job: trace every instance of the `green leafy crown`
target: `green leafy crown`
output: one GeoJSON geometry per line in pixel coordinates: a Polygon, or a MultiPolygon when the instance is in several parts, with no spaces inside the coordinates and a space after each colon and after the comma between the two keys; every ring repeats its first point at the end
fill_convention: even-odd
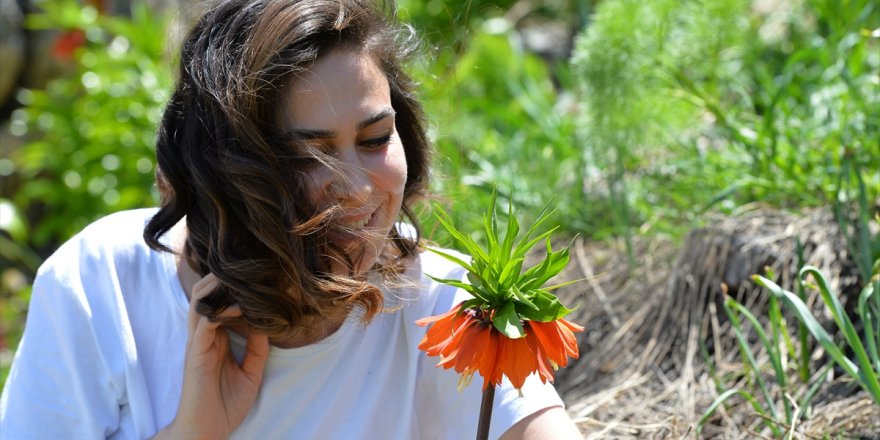
{"type": "Polygon", "coordinates": [[[553,252],[549,235],[558,228],[552,228],[536,236],[532,236],[554,211],[545,206],[523,236],[518,239],[520,227],[514,213],[512,201],[508,205],[508,223],[503,238],[500,236],[496,211],[496,194],[493,193],[488,211],[484,215],[484,224],[489,246],[485,250],[472,238],[457,229],[446,211],[438,205],[434,205],[434,215],[460,246],[470,254],[472,260],[468,262],[436,248],[427,248],[432,252],[459,265],[467,270],[468,283],[453,279],[431,278],[436,281],[466,290],[474,297],[463,303],[461,309],[479,309],[487,311],[496,329],[509,338],[519,338],[524,336],[522,320],[549,322],[562,318],[574,310],[564,307],[551,291],[557,288],[580,281],[576,280],[547,287],[542,286],[562,270],[570,262],[568,248],[553,252]],[[546,240],[546,255],[543,261],[523,271],[523,264],[527,252],[542,240],[546,240]]]}

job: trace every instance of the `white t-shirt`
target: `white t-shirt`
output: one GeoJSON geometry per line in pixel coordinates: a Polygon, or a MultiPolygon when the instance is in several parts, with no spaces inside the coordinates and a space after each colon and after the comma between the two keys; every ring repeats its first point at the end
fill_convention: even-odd
{"type": "MultiPolygon", "coordinates": [[[[64,245],[42,265],[34,285],[26,327],[0,401],[0,438],[5,440],[39,438],[53,439],[148,438],[173,420],[180,399],[189,306],[177,276],[174,255],[148,249],[142,238],[144,225],[156,211],[147,209],[116,213],[94,223],[64,245]]],[[[458,374],[435,367],[439,359],[427,357],[416,348],[426,330],[414,324],[416,319],[445,312],[467,296],[464,291],[434,282],[421,271],[440,277],[462,279],[464,270],[426,251],[408,272],[421,282],[386,289],[386,306],[397,306],[394,311],[380,314],[366,327],[353,315],[338,331],[318,343],[293,349],[272,348],[256,404],[232,438],[245,439],[460,439],[474,437],[480,404],[482,379],[477,377],[462,392],[457,391],[458,374]]],[[[523,398],[506,382],[497,390],[490,437],[496,438],[521,419],[541,409],[563,404],[553,388],[531,375],[523,389],[523,398]]],[[[232,334],[232,352],[241,357],[245,340],[232,334]]]]}

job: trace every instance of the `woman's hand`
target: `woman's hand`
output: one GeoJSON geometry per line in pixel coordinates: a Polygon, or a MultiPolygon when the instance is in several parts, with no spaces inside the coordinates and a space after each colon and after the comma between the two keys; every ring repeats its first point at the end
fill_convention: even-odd
{"type": "MultiPolygon", "coordinates": [[[[209,274],[193,285],[188,320],[188,330],[189,336],[186,348],[185,369],[181,400],[174,421],[159,433],[156,438],[225,439],[240,425],[252,407],[262,382],[264,369],[269,353],[269,343],[267,335],[252,331],[248,333],[246,351],[242,364],[238,365],[230,352],[228,334],[219,324],[195,313],[197,302],[216,288],[220,283],[213,274],[209,274]]],[[[221,317],[238,317],[242,313],[237,305],[222,311],[221,317]]]]}

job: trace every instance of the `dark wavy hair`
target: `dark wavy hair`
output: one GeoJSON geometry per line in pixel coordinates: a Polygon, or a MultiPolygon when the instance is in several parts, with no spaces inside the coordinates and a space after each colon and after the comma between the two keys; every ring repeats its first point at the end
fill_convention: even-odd
{"type": "Polygon", "coordinates": [[[188,233],[184,249],[185,260],[200,274],[214,273],[222,285],[199,302],[197,312],[212,319],[230,305],[239,303],[245,323],[272,336],[288,335],[332,317],[341,318],[357,307],[363,308],[365,323],[383,308],[383,293],[363,276],[338,276],[329,271],[332,246],[321,232],[328,217],[319,215],[308,196],[301,157],[291,153],[290,142],[277,141],[281,135],[277,122],[283,89],[324,54],[338,48],[353,48],[370,54],[387,77],[396,118],[396,127],[404,148],[408,170],[403,197],[402,216],[415,227],[415,237],[404,237],[393,227],[374,268],[385,274],[398,273],[405,259],[418,252],[419,228],[410,204],[427,190],[430,152],[422,108],[414,93],[414,82],[402,71],[401,62],[415,46],[412,30],[393,22],[393,5],[381,5],[365,0],[226,0],[209,10],[188,34],[182,46],[179,79],[159,127],[157,143],[157,185],[162,195],[161,207],[144,229],[144,238],[152,249],[171,252],[159,239],[185,216],[188,233]]]}

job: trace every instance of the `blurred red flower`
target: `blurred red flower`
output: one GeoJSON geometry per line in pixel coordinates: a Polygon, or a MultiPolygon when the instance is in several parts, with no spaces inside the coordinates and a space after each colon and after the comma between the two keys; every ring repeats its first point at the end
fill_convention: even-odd
{"type": "Polygon", "coordinates": [[[61,60],[68,61],[72,59],[73,53],[76,49],[84,45],[86,41],[85,33],[80,29],[72,29],[70,30],[62,31],[55,40],[51,50],[54,57],[61,60]]]}

